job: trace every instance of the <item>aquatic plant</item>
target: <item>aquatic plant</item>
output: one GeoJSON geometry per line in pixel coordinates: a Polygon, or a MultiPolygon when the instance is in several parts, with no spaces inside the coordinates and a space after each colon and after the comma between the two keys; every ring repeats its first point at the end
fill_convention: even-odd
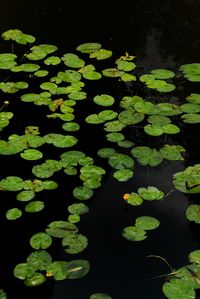
{"type": "MultiPolygon", "coordinates": [[[[106,160],[114,178],[121,183],[133,179],[138,165],[156,167],[163,164],[165,160],[172,161],[184,160],[185,150],[181,144],[159,144],[154,147],[138,144],[132,141],[126,130],[139,130],[144,136],[159,141],[164,135],[171,136],[181,133],[182,123],[189,125],[200,123],[200,94],[191,93],[179,105],[171,96],[181,78],[194,82],[200,82],[200,63],[183,64],[176,70],[156,69],[138,76],[137,72],[136,57],[127,53],[117,58],[111,50],[104,49],[100,43],[94,42],[78,45],[73,53],[51,55],[59,50],[57,46],[48,44],[36,45],[36,38],[15,28],[2,33],[3,40],[13,43],[19,44],[16,53],[23,53],[22,57],[13,53],[0,53],[0,70],[6,73],[5,79],[0,82],[0,89],[3,95],[0,111],[0,129],[2,136],[0,143],[0,155],[14,155],[26,161],[32,172],[31,177],[23,178],[11,175],[0,179],[0,191],[17,192],[15,206],[8,209],[5,214],[7,220],[15,221],[19,218],[23,219],[23,213],[38,213],[44,209],[46,204],[41,200],[35,200],[41,191],[59,189],[59,182],[48,180],[58,172],[68,176],[75,176],[80,183],[72,189],[72,195],[75,202],[68,205],[67,209],[69,213],[65,219],[54,220],[30,236],[29,245],[34,251],[29,254],[26,259],[13,267],[14,276],[24,282],[26,286],[38,286],[48,280],[78,279],[86,275],[91,267],[89,261],[82,259],[70,259],[70,255],[81,253],[88,245],[88,238],[80,233],[77,225],[84,214],[89,212],[90,199],[94,197],[96,190],[102,186],[106,172],[106,167],[102,167],[106,160]],[[58,121],[57,131],[53,130],[40,135],[40,126],[27,125],[20,136],[15,130],[10,136],[6,128],[14,122],[18,121],[15,109],[8,111],[20,101],[21,107],[43,106],[46,120],[58,121]],[[117,84],[129,84],[136,83],[143,91],[155,91],[156,97],[150,98],[127,94],[119,97],[103,92],[91,96],[85,87],[99,80],[117,80],[117,84]],[[80,132],[95,127],[101,130],[106,147],[98,148],[96,155],[91,156],[88,151],[84,152],[79,144],[80,132]],[[60,239],[60,248],[69,256],[69,260],[59,260],[48,251],[56,239],[60,239]],[[84,119],[77,117],[77,112],[82,102],[93,110],[91,114],[83,115],[84,119]],[[100,61],[110,59],[114,67],[100,68],[100,61]],[[53,148],[57,159],[46,157],[46,151],[53,148]],[[75,201],[88,201],[88,206],[84,203],[75,201]],[[26,45],[26,51],[21,49],[26,45]],[[10,97],[15,94],[15,98],[10,97]]],[[[191,264],[175,271],[162,286],[166,298],[195,299],[195,290],[200,286],[199,249],[188,256],[191,264]]],[[[174,174],[172,179],[175,188],[184,193],[200,193],[200,165],[188,166],[184,171],[174,174]]],[[[135,225],[125,227],[122,232],[122,236],[129,241],[141,241],[147,239],[147,231],[159,228],[160,222],[152,216],[145,215],[135,219],[135,225]]],[[[123,196],[126,203],[133,206],[142,205],[144,201],[164,200],[172,190],[165,194],[155,186],[142,186],[123,196]]],[[[185,215],[188,220],[200,223],[199,205],[192,204],[187,209],[185,215]]],[[[90,295],[91,299],[112,298],[102,292],[90,295]]],[[[6,299],[5,292],[0,289],[0,298],[6,299]]]]}

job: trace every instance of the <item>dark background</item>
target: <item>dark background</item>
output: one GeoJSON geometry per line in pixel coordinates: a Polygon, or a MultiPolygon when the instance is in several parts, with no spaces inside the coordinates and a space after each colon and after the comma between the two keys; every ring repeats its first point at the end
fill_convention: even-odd
{"type": "MultiPolygon", "coordinates": [[[[44,229],[48,215],[27,216],[27,224],[20,220],[16,223],[2,222],[2,229],[0,275],[0,286],[8,292],[8,299],[22,298],[65,299],[88,299],[90,294],[97,292],[104,292],[116,299],[144,299],[148,298],[161,299],[165,298],[162,292],[163,279],[151,279],[156,276],[164,274],[170,271],[166,264],[162,260],[145,257],[151,254],[163,256],[175,268],[188,264],[188,253],[199,248],[198,228],[185,220],[184,211],[188,204],[188,198],[176,190],[162,202],[147,204],[137,208],[127,207],[122,200],[122,195],[127,192],[131,192],[143,185],[154,185],[161,188],[166,193],[171,190],[171,178],[173,173],[182,170],[185,166],[199,162],[199,155],[198,130],[187,130],[185,135],[180,137],[180,143],[184,145],[188,152],[186,164],[179,162],[169,163],[157,169],[148,169],[136,166],[137,177],[123,184],[117,182],[113,180],[111,173],[107,175],[103,187],[96,192],[94,200],[90,205],[90,213],[83,216],[80,226],[80,232],[86,235],[89,240],[89,246],[84,252],[72,258],[87,258],[91,263],[91,270],[87,276],[77,281],[66,280],[58,283],[48,283],[43,286],[35,288],[25,288],[22,282],[12,277],[13,265],[23,261],[31,249],[27,246],[29,237],[36,231],[44,229]],[[153,216],[161,220],[161,225],[158,230],[150,232],[147,240],[136,243],[128,242],[120,236],[122,228],[132,224],[135,218],[144,214],[153,216]]],[[[60,0],[36,1],[11,0],[2,2],[0,12],[0,29],[1,33],[9,29],[19,29],[36,37],[38,43],[48,43],[58,45],[64,52],[71,51],[78,45],[85,42],[101,42],[104,48],[108,48],[121,56],[126,51],[137,56],[137,66],[143,70],[162,67],[173,69],[184,63],[199,62],[200,44],[200,1],[194,0],[153,1],[149,0],[125,1],[68,1],[60,0]]],[[[63,208],[63,200],[59,201],[59,195],[55,192],[47,195],[50,201],[49,214],[57,219],[66,217],[63,208]]],[[[67,209],[67,200],[68,194],[63,183],[60,196],[65,197],[67,209]]],[[[16,162],[15,172],[17,172],[22,165],[21,160],[16,162]]],[[[8,159],[5,168],[11,170],[8,159]]],[[[2,199],[9,199],[9,195],[1,195],[2,199]]],[[[193,91],[199,88],[195,85],[193,91]]],[[[4,177],[3,171],[0,177],[4,177]]]]}

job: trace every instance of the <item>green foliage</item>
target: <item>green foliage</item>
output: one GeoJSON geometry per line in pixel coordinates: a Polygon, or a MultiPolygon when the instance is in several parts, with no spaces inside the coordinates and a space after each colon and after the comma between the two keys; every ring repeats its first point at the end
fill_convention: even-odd
{"type": "Polygon", "coordinates": [[[88,243],[88,241],[86,237],[81,234],[69,234],[69,235],[63,238],[62,242],[62,246],[63,246],[65,251],[69,254],[76,254],[81,252],[87,247],[88,243]]]}
{"type": "Polygon", "coordinates": [[[197,165],[187,167],[186,169],[173,175],[173,185],[174,185],[176,189],[180,190],[181,192],[188,193],[199,193],[200,191],[200,164],[195,164],[197,165]]]}
{"type": "Polygon", "coordinates": [[[0,299],[7,299],[7,295],[5,291],[2,289],[0,289],[0,299]]]}
{"type": "Polygon", "coordinates": [[[96,294],[92,294],[89,298],[90,299],[112,299],[112,297],[104,293],[94,293],[96,294]]]}
{"type": "Polygon", "coordinates": [[[180,66],[180,71],[183,72],[185,78],[189,80],[189,81],[196,82],[200,82],[200,64],[198,63],[193,63],[189,64],[185,64],[180,66]]]}
{"type": "Polygon", "coordinates": [[[200,224],[200,205],[194,204],[190,205],[186,210],[186,217],[189,221],[193,221],[198,224],[200,224]]]}
{"type": "Polygon", "coordinates": [[[152,230],[157,228],[160,224],[160,223],[156,218],[148,216],[140,216],[142,217],[138,217],[135,222],[135,226],[144,230],[152,230]]]}
{"type": "Polygon", "coordinates": [[[146,233],[143,229],[133,226],[127,226],[129,227],[125,227],[122,232],[122,236],[126,239],[130,241],[141,241],[146,239],[147,238],[146,233]]]}
{"type": "Polygon", "coordinates": [[[20,209],[16,208],[11,208],[13,209],[9,209],[6,214],[6,218],[9,220],[15,220],[21,217],[22,215],[22,211],[20,209]]]}
{"type": "Polygon", "coordinates": [[[46,249],[52,244],[52,240],[51,235],[50,237],[47,233],[41,232],[35,234],[31,237],[30,242],[31,247],[37,250],[40,249],[46,249]]]}

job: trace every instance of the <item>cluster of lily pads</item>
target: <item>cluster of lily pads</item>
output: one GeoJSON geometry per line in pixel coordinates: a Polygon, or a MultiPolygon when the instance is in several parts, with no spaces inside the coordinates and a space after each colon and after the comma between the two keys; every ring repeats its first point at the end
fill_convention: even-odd
{"type": "MultiPolygon", "coordinates": [[[[34,199],[40,191],[59,188],[59,182],[52,180],[47,180],[60,171],[69,176],[74,176],[80,180],[80,184],[71,191],[75,202],[67,207],[69,214],[66,219],[55,220],[31,237],[29,242],[34,251],[29,254],[26,260],[15,266],[14,271],[14,276],[24,281],[26,286],[37,286],[49,279],[59,280],[80,278],[87,274],[90,268],[90,263],[85,260],[55,260],[46,249],[51,248],[54,238],[60,239],[60,246],[68,256],[82,252],[88,245],[88,238],[80,233],[76,225],[81,219],[81,215],[89,212],[89,207],[80,201],[90,200],[95,194],[95,190],[101,187],[106,173],[105,167],[98,166],[99,160],[105,163],[105,158],[113,173],[113,177],[120,182],[125,182],[133,178],[137,163],[143,166],[157,167],[165,160],[173,161],[184,160],[184,147],[178,144],[166,144],[153,147],[135,144],[127,133],[127,129],[137,130],[146,137],[150,136],[158,141],[164,135],[172,135],[180,133],[182,124],[193,124],[200,123],[200,94],[191,92],[179,105],[170,94],[175,90],[180,77],[193,82],[200,82],[200,63],[193,63],[180,66],[177,71],[165,69],[154,69],[147,74],[137,75],[136,57],[127,53],[116,59],[112,50],[104,49],[100,43],[85,43],[77,46],[75,53],[65,53],[60,56],[54,54],[58,49],[56,45],[44,44],[36,45],[36,38],[17,29],[11,29],[2,34],[3,39],[12,43],[29,46],[29,50],[21,57],[9,52],[0,54],[0,70],[11,72],[0,84],[0,89],[3,94],[4,101],[0,109],[0,131],[9,126],[10,122],[17,121],[13,112],[9,111],[9,102],[13,100],[11,95],[16,93],[14,102],[21,101],[24,106],[33,105],[46,108],[45,119],[57,119],[60,124],[57,132],[50,132],[41,137],[39,126],[27,125],[24,132],[21,136],[16,132],[0,140],[0,155],[17,155],[21,158],[28,161],[32,171],[32,178],[24,178],[16,176],[9,176],[0,180],[0,190],[18,192],[16,196],[16,206],[7,210],[5,217],[9,220],[16,220],[22,216],[22,209],[18,207],[18,202],[25,202],[24,210],[30,213],[43,211],[44,201],[34,199]],[[116,80],[120,84],[138,84],[142,90],[150,89],[155,91],[156,96],[144,98],[137,94],[115,97],[111,94],[101,92],[93,96],[84,89],[88,82],[101,80],[116,80]],[[87,135],[87,131],[81,132],[83,123],[84,127],[90,128],[95,125],[101,129],[105,143],[110,145],[98,150],[95,157],[81,150],[79,143],[78,131],[87,135]],[[85,106],[93,108],[94,113],[86,115],[83,120],[76,121],[79,104],[85,100],[85,106]],[[45,158],[47,147],[54,148],[58,159],[45,158]],[[100,62],[109,59],[115,66],[107,68],[100,68],[100,62]],[[161,98],[163,94],[168,96],[167,102],[161,98]],[[32,86],[31,82],[37,82],[37,87],[32,86]],[[36,160],[41,160],[41,164],[35,164],[36,160]],[[27,83],[23,80],[27,74],[27,83]],[[10,80],[17,77],[17,81],[10,80]],[[68,149],[75,146],[74,150],[68,149]]],[[[189,260],[192,264],[176,271],[163,286],[163,292],[167,298],[193,299],[200,280],[199,251],[190,254],[189,260]]],[[[190,193],[200,193],[200,164],[189,167],[173,176],[174,187],[180,191],[190,193]]],[[[122,236],[130,241],[141,241],[147,238],[146,231],[157,228],[160,224],[159,220],[149,216],[140,216],[135,221],[135,225],[123,228],[122,236]]],[[[144,201],[163,200],[166,194],[154,186],[146,186],[124,195],[124,201],[133,206],[140,206],[144,201]]],[[[187,209],[185,215],[188,220],[200,224],[200,205],[192,204],[187,209]]],[[[112,299],[109,295],[102,293],[91,294],[90,299],[112,299]]],[[[0,289],[0,299],[5,299],[6,294],[0,289]]]]}

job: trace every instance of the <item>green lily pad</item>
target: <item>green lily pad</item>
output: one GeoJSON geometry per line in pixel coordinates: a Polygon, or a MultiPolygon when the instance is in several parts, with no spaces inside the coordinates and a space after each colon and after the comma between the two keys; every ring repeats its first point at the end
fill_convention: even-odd
{"type": "Polygon", "coordinates": [[[118,170],[123,169],[130,168],[132,169],[134,165],[134,160],[130,157],[128,155],[117,153],[116,153],[110,157],[109,158],[108,162],[110,166],[118,170]]]}
{"type": "Polygon", "coordinates": [[[101,44],[97,43],[86,43],[79,45],[76,49],[76,50],[81,52],[84,53],[90,53],[98,51],[101,48],[101,44]]]}
{"type": "Polygon", "coordinates": [[[180,279],[174,278],[175,279],[170,279],[170,282],[165,282],[162,289],[165,295],[168,299],[195,299],[196,296],[194,288],[191,285],[191,284],[184,279],[180,279]]]}
{"type": "Polygon", "coordinates": [[[112,51],[110,50],[102,49],[102,48],[94,52],[91,52],[89,56],[91,58],[96,58],[98,60],[102,60],[110,58],[112,55],[112,51]]]}
{"type": "Polygon", "coordinates": [[[68,207],[68,211],[72,214],[77,215],[81,215],[89,212],[89,208],[83,203],[75,203],[69,206],[68,207]]]}
{"type": "Polygon", "coordinates": [[[3,31],[2,38],[7,41],[10,40],[12,40],[20,44],[22,44],[24,45],[28,43],[32,43],[35,42],[35,37],[31,35],[27,34],[24,34],[21,30],[15,29],[11,29],[4,32],[3,31]]]}
{"type": "Polygon", "coordinates": [[[116,144],[118,144],[118,146],[125,148],[131,148],[135,145],[134,144],[132,141],[126,140],[122,140],[124,141],[120,141],[116,144]]]}
{"type": "Polygon", "coordinates": [[[112,120],[114,121],[109,121],[105,123],[104,128],[105,131],[110,132],[118,132],[123,130],[126,126],[127,125],[124,125],[121,121],[117,120],[112,120]]]}
{"type": "Polygon", "coordinates": [[[175,75],[175,73],[169,70],[163,69],[155,69],[151,71],[151,74],[153,74],[154,78],[159,79],[169,79],[174,77],[175,75]]]}
{"type": "Polygon", "coordinates": [[[100,73],[96,71],[88,71],[83,73],[83,78],[90,80],[97,80],[101,79],[102,76],[101,73],[100,73]]]}
{"type": "Polygon", "coordinates": [[[191,93],[190,95],[186,97],[186,100],[191,103],[194,104],[200,104],[200,94],[195,93],[191,93]]]}
{"type": "Polygon", "coordinates": [[[25,280],[27,278],[31,278],[35,273],[35,268],[27,263],[19,263],[21,264],[17,264],[14,269],[14,273],[13,273],[15,277],[21,279],[21,280],[25,280]]]}
{"type": "Polygon", "coordinates": [[[112,110],[105,110],[101,111],[98,115],[98,118],[104,120],[102,121],[107,121],[115,119],[117,117],[118,113],[112,110]]]}
{"type": "Polygon", "coordinates": [[[46,277],[43,274],[39,273],[35,273],[31,278],[27,278],[24,282],[25,285],[28,286],[36,286],[40,285],[46,281],[46,277]]]}
{"type": "Polygon", "coordinates": [[[43,232],[40,232],[35,234],[31,237],[30,242],[31,247],[32,247],[37,250],[40,249],[46,249],[52,244],[52,240],[51,235],[50,237],[47,233],[43,232]]]}
{"type": "Polygon", "coordinates": [[[196,123],[200,123],[200,114],[192,113],[188,113],[190,114],[185,114],[181,116],[182,119],[184,123],[192,124],[196,123]]]}
{"type": "Polygon", "coordinates": [[[14,72],[35,72],[39,70],[40,66],[37,64],[26,63],[24,64],[18,65],[11,68],[11,71],[14,72]]]}
{"type": "Polygon", "coordinates": [[[62,57],[62,61],[63,60],[65,65],[71,68],[80,68],[84,67],[85,63],[82,59],[78,57],[78,55],[72,53],[68,53],[66,54],[62,57]]]}
{"type": "Polygon", "coordinates": [[[136,81],[137,79],[135,75],[127,74],[122,74],[121,76],[121,80],[125,82],[132,81],[136,81]]]}
{"type": "Polygon", "coordinates": [[[14,176],[10,176],[6,177],[6,179],[2,179],[0,182],[0,188],[1,190],[12,191],[19,191],[23,189],[24,187],[24,182],[21,178],[14,176]]]}
{"type": "Polygon", "coordinates": [[[149,134],[147,135],[155,136],[159,136],[163,134],[163,130],[162,126],[153,124],[147,124],[149,125],[145,125],[144,128],[145,133],[149,134]]]}
{"type": "Polygon", "coordinates": [[[102,158],[108,158],[115,154],[116,152],[116,150],[112,148],[103,148],[99,150],[98,149],[97,155],[101,157],[102,158]]]}
{"type": "Polygon", "coordinates": [[[69,135],[65,135],[53,133],[51,133],[44,136],[44,139],[46,143],[52,144],[56,147],[65,148],[74,146],[78,141],[74,136],[69,135]]]}
{"type": "Polygon", "coordinates": [[[189,254],[189,260],[191,263],[195,263],[199,265],[200,263],[200,250],[196,250],[192,252],[189,254]]]}
{"type": "Polygon", "coordinates": [[[67,122],[69,123],[64,123],[62,126],[62,128],[66,131],[73,131],[71,132],[78,131],[80,129],[80,125],[78,123],[74,122],[67,122]]]}
{"type": "Polygon", "coordinates": [[[194,113],[199,113],[200,111],[200,106],[199,104],[187,103],[186,104],[182,104],[180,107],[180,110],[185,113],[191,113],[189,114],[194,113]]]}
{"type": "Polygon", "coordinates": [[[61,220],[59,221],[54,221],[48,225],[49,226],[45,229],[46,233],[53,237],[59,238],[63,238],[67,236],[69,235],[67,234],[73,234],[77,232],[78,230],[78,229],[75,224],[65,221],[61,221],[61,220]]]}
{"type": "Polygon", "coordinates": [[[28,190],[24,190],[17,194],[16,199],[19,201],[24,201],[24,202],[32,200],[35,196],[35,192],[28,190]]]}
{"type": "Polygon", "coordinates": [[[161,126],[166,125],[170,123],[171,123],[170,117],[169,119],[167,116],[159,115],[152,115],[148,117],[147,121],[152,124],[155,125],[161,126]]]}
{"type": "Polygon", "coordinates": [[[131,154],[137,159],[138,163],[144,166],[147,165],[153,166],[154,167],[158,165],[163,161],[163,157],[161,153],[155,149],[152,149],[148,147],[144,146],[140,146],[136,147],[131,150],[131,154]]]}
{"type": "Polygon", "coordinates": [[[113,173],[113,177],[117,179],[118,181],[123,182],[127,181],[131,178],[132,178],[134,174],[132,170],[130,169],[121,169],[119,170],[118,170],[113,173]]]}
{"type": "Polygon", "coordinates": [[[83,100],[87,98],[87,94],[85,92],[81,91],[77,91],[70,93],[68,96],[69,98],[76,101],[77,100],[83,100]]]}
{"type": "Polygon", "coordinates": [[[136,193],[132,192],[128,195],[127,203],[134,206],[138,206],[142,204],[143,203],[143,199],[136,193]]]}
{"type": "Polygon", "coordinates": [[[11,208],[13,209],[9,209],[6,214],[6,218],[9,220],[15,220],[21,217],[22,215],[22,211],[20,209],[16,208],[11,208]]]}
{"type": "Polygon", "coordinates": [[[39,70],[37,71],[33,74],[37,77],[43,77],[47,76],[49,72],[46,70],[39,70]]]}
{"type": "Polygon", "coordinates": [[[187,167],[185,170],[174,174],[173,177],[173,185],[174,185],[176,189],[180,190],[181,192],[188,193],[200,193],[200,164],[195,164],[197,165],[187,167]]]}
{"type": "Polygon", "coordinates": [[[77,82],[81,80],[81,74],[79,72],[72,70],[67,70],[64,72],[58,72],[57,77],[63,81],[69,83],[73,83],[77,82]]]}
{"type": "Polygon", "coordinates": [[[67,262],[63,261],[56,261],[52,263],[47,266],[46,271],[46,275],[47,277],[50,273],[50,276],[53,276],[55,280],[63,280],[67,278],[67,272],[65,271],[65,267],[67,264],[67,262]]]}
{"type": "Polygon", "coordinates": [[[27,257],[27,261],[28,265],[29,265],[35,269],[35,271],[39,270],[42,271],[46,270],[47,266],[52,263],[52,258],[50,254],[46,251],[41,249],[42,250],[37,250],[33,252],[27,257]]]}
{"type": "Polygon", "coordinates": [[[118,118],[121,123],[125,125],[132,125],[142,122],[144,118],[144,114],[139,113],[135,112],[135,110],[131,108],[127,108],[127,109],[119,113],[118,118]]]}
{"type": "Polygon", "coordinates": [[[138,193],[141,198],[148,201],[156,200],[160,200],[164,198],[165,194],[157,188],[153,186],[149,186],[146,188],[142,187],[138,189],[138,193]]]}
{"type": "Polygon", "coordinates": [[[87,187],[83,186],[78,186],[80,187],[75,187],[73,191],[73,196],[78,199],[81,200],[86,200],[90,199],[93,195],[93,190],[87,187]]]}
{"type": "Polygon", "coordinates": [[[71,234],[62,239],[62,246],[63,246],[65,251],[69,254],[76,254],[81,252],[86,248],[88,244],[88,240],[87,239],[84,235],[80,234],[71,234]]]}
{"type": "Polygon", "coordinates": [[[99,117],[97,114],[90,114],[92,115],[88,115],[85,119],[85,122],[92,124],[97,124],[104,123],[104,120],[100,118],[99,117]]]}
{"type": "Polygon", "coordinates": [[[65,265],[65,270],[67,273],[67,278],[70,279],[79,279],[83,277],[88,273],[90,269],[90,265],[88,261],[86,260],[73,260],[69,262],[68,262],[66,266],[65,265]]]}
{"type": "Polygon", "coordinates": [[[112,297],[104,293],[94,293],[96,294],[92,294],[89,298],[90,299],[112,299],[112,297]]]}
{"type": "Polygon", "coordinates": [[[61,59],[59,57],[55,56],[52,56],[48,57],[48,58],[44,60],[44,63],[47,65],[58,65],[61,61],[61,59]]]}
{"type": "Polygon", "coordinates": [[[106,77],[110,77],[114,78],[117,77],[121,77],[124,73],[125,72],[118,70],[120,69],[114,68],[110,68],[102,70],[102,74],[106,77]]]}
{"type": "Polygon", "coordinates": [[[184,72],[183,73],[185,78],[186,78],[190,81],[195,82],[200,82],[200,63],[193,63],[189,64],[185,64],[180,66],[180,71],[184,72]]]}
{"type": "Polygon", "coordinates": [[[5,291],[2,289],[0,289],[0,299],[7,299],[7,295],[5,291]]]}
{"type": "Polygon", "coordinates": [[[33,201],[29,203],[25,206],[25,211],[31,213],[39,212],[44,209],[44,202],[40,201],[33,201]]]}
{"type": "Polygon", "coordinates": [[[198,224],[200,224],[200,205],[194,204],[190,205],[186,210],[186,217],[189,221],[193,221],[198,224]]]}
{"type": "Polygon", "coordinates": [[[174,161],[175,160],[183,160],[183,158],[181,154],[181,152],[183,152],[186,150],[181,146],[172,145],[165,144],[160,150],[161,153],[165,159],[174,161]]]}
{"type": "Polygon", "coordinates": [[[110,133],[106,134],[106,137],[108,141],[113,142],[117,142],[121,141],[125,139],[125,137],[122,133],[114,132],[115,133],[110,133]]]}
{"type": "Polygon", "coordinates": [[[118,60],[116,61],[117,67],[118,69],[122,71],[126,71],[124,72],[130,71],[136,68],[136,64],[135,63],[123,60],[118,60]]]}
{"type": "Polygon", "coordinates": [[[26,150],[22,153],[20,155],[23,159],[28,160],[37,160],[42,158],[43,157],[43,153],[41,151],[34,149],[28,149],[26,150]]]}
{"type": "Polygon", "coordinates": [[[127,226],[129,227],[125,227],[122,232],[122,236],[126,239],[130,241],[141,241],[146,239],[147,238],[146,233],[143,229],[133,226],[127,226]]]}
{"type": "Polygon", "coordinates": [[[156,218],[148,216],[140,216],[142,217],[138,217],[135,222],[135,226],[144,230],[152,230],[157,228],[160,224],[160,223],[156,218]]]}
{"type": "Polygon", "coordinates": [[[115,100],[112,96],[105,94],[101,94],[103,95],[98,95],[93,98],[95,99],[93,99],[95,103],[101,106],[110,106],[114,104],[115,100]]]}
{"type": "Polygon", "coordinates": [[[80,222],[80,218],[81,219],[79,215],[69,215],[67,219],[70,223],[76,223],[80,222]]]}

